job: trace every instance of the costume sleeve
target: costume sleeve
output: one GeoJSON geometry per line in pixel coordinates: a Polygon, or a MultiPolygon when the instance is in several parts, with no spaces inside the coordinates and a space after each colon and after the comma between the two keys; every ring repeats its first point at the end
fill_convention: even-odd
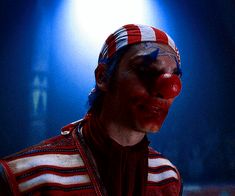
{"type": "Polygon", "coordinates": [[[0,160],[0,195],[9,196],[13,196],[13,194],[11,190],[11,187],[8,180],[5,170],[0,160]]]}

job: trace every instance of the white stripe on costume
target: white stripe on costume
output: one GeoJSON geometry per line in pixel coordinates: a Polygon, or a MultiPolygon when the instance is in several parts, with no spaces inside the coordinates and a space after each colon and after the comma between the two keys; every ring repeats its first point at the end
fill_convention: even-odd
{"type": "Polygon", "coordinates": [[[169,170],[158,174],[148,173],[148,181],[153,182],[158,182],[174,177],[172,178],[178,179],[177,173],[172,170],[169,170]]]}
{"type": "Polygon", "coordinates": [[[141,34],[141,41],[156,41],[156,38],[154,30],[150,27],[146,26],[142,26],[141,25],[137,26],[139,27],[141,34]]]}
{"type": "Polygon", "coordinates": [[[168,160],[164,158],[151,158],[153,159],[149,158],[148,161],[148,163],[149,167],[153,167],[166,166],[170,166],[174,168],[175,168],[173,164],[168,160]]]}
{"type": "Polygon", "coordinates": [[[87,175],[78,175],[66,177],[61,176],[52,174],[45,174],[41,175],[26,181],[19,184],[19,188],[21,192],[26,191],[36,186],[44,184],[52,183],[56,183],[64,185],[81,184],[90,182],[89,176],[87,175]]]}
{"type": "Polygon", "coordinates": [[[174,42],[172,38],[166,33],[166,34],[168,38],[168,45],[170,45],[174,51],[176,51],[176,47],[174,42]]]}
{"type": "Polygon", "coordinates": [[[43,155],[39,155],[21,158],[14,160],[9,162],[9,165],[14,174],[21,172],[22,172],[35,167],[44,165],[51,166],[55,166],[68,168],[73,167],[79,167],[84,166],[84,163],[80,155],[76,154],[72,155],[56,154],[47,154],[43,155]]]}

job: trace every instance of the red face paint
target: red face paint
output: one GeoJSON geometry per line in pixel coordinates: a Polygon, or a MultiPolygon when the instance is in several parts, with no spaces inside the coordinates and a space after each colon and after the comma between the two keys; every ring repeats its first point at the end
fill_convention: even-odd
{"type": "MultiPolygon", "coordinates": [[[[140,132],[155,132],[160,129],[167,115],[168,111],[176,96],[180,93],[181,87],[181,82],[179,77],[174,72],[177,68],[176,61],[168,56],[170,55],[160,56],[154,62],[152,58],[148,59],[147,55],[150,54],[150,58],[154,55],[158,48],[157,44],[152,43],[148,48],[142,44],[132,46],[122,58],[117,69],[114,83],[111,90],[107,91],[105,95],[105,109],[107,114],[107,119],[114,122],[120,126],[140,132]]],[[[162,46],[165,50],[169,49],[167,47],[162,46]]]]}
{"type": "Polygon", "coordinates": [[[168,99],[173,98],[179,95],[179,94],[181,90],[182,86],[180,78],[176,75],[175,74],[165,73],[166,74],[162,74],[157,78],[156,83],[157,91],[160,97],[165,98],[163,99],[168,99]]]}

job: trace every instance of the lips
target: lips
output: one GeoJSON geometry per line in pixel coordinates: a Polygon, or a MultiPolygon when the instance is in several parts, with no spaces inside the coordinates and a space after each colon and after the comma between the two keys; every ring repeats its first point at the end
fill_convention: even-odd
{"type": "Polygon", "coordinates": [[[168,113],[168,108],[169,110],[170,105],[169,103],[161,100],[155,100],[153,101],[147,101],[138,105],[138,108],[143,112],[152,114],[165,115],[168,113]]]}
{"type": "Polygon", "coordinates": [[[134,100],[133,98],[131,104],[133,106],[132,110],[134,118],[138,124],[138,125],[141,129],[150,130],[154,131],[159,130],[167,116],[169,108],[172,102],[168,100],[165,100],[160,98],[142,97],[136,96],[134,100]]]}
{"type": "Polygon", "coordinates": [[[160,108],[156,106],[151,106],[150,105],[149,110],[154,113],[158,113],[162,111],[162,108],[160,108]]]}
{"type": "Polygon", "coordinates": [[[151,108],[154,108],[159,110],[159,109],[161,110],[168,111],[169,107],[170,107],[170,103],[168,101],[160,99],[161,98],[156,98],[158,99],[152,99],[150,100],[145,102],[145,105],[151,108]]]}

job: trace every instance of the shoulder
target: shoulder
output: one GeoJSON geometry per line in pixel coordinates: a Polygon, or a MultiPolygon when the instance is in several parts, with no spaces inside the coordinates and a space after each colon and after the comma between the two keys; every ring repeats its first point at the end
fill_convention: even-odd
{"type": "Polygon", "coordinates": [[[20,151],[11,155],[4,157],[3,160],[10,162],[14,160],[16,160],[24,158],[26,159],[32,156],[41,156],[45,154],[62,153],[68,153],[71,151],[73,151],[74,143],[72,137],[68,136],[65,136],[59,135],[54,137],[43,141],[38,144],[31,146],[20,151]]]}
{"type": "MultiPolygon", "coordinates": [[[[4,169],[4,172],[10,182],[12,186],[11,189],[15,192],[21,192],[25,193],[29,191],[33,191],[45,185],[48,187],[53,187],[56,189],[57,184],[63,184],[59,186],[64,188],[71,183],[79,187],[81,183],[85,185],[91,183],[86,171],[86,167],[80,153],[80,148],[78,148],[77,144],[73,136],[75,126],[69,126],[70,129],[67,129],[67,134],[63,134],[46,140],[34,146],[32,146],[14,154],[6,157],[1,160],[1,165],[4,169]]],[[[62,131],[66,129],[64,128],[62,131]]]]}
{"type": "Polygon", "coordinates": [[[80,121],[76,121],[76,122],[71,123],[61,128],[61,134],[51,138],[45,140],[33,146],[31,146],[11,155],[5,157],[2,159],[8,162],[9,162],[16,159],[26,158],[28,157],[41,155],[48,154],[54,154],[52,153],[61,154],[72,154],[77,151],[76,146],[72,133],[77,126],[79,125],[80,121]]]}
{"type": "Polygon", "coordinates": [[[158,188],[162,187],[166,188],[166,190],[174,189],[174,191],[179,192],[180,192],[181,186],[181,178],[179,172],[176,167],[172,164],[170,160],[169,160],[159,152],[150,147],[149,146],[148,163],[148,182],[147,182],[149,187],[153,187],[157,186],[158,188]]]}
{"type": "Polygon", "coordinates": [[[176,169],[176,167],[171,163],[169,159],[168,159],[161,153],[155,150],[151,147],[149,147],[149,152],[148,156],[149,160],[149,167],[156,168],[156,167],[169,166],[171,168],[176,169]]]}

